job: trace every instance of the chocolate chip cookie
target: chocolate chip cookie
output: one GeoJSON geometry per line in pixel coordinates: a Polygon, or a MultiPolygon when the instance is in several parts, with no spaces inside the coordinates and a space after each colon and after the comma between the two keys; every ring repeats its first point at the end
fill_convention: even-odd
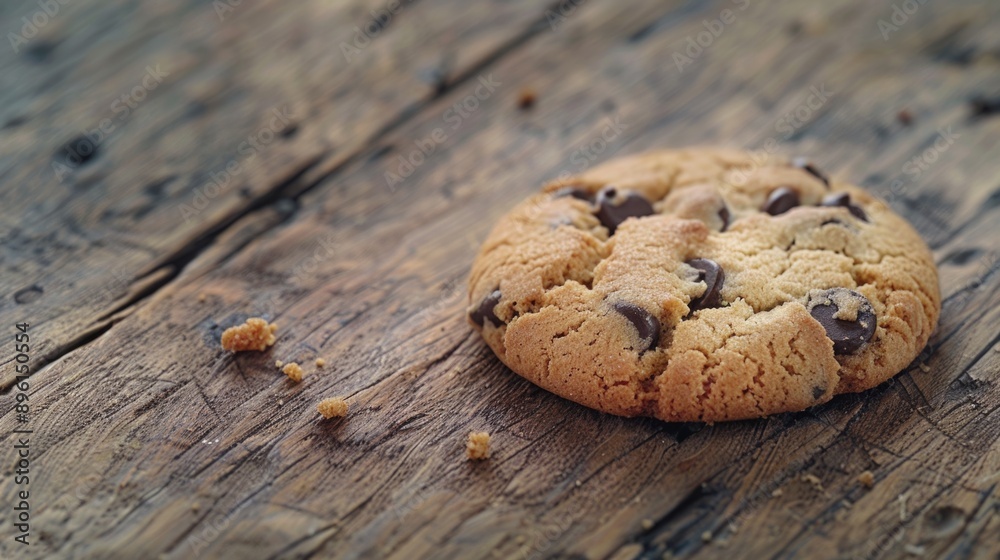
{"type": "Polygon", "coordinates": [[[669,421],[714,421],[742,419],[800,410],[829,400],[836,394],[870,389],[899,372],[920,353],[936,324],[941,307],[937,272],[928,248],[908,223],[862,189],[827,176],[809,161],[714,149],[654,152],[613,161],[579,175],[547,186],[502,217],[485,242],[472,268],[469,286],[469,319],[500,359],[514,371],[543,388],[591,408],[624,416],[646,415],[669,421]]]}

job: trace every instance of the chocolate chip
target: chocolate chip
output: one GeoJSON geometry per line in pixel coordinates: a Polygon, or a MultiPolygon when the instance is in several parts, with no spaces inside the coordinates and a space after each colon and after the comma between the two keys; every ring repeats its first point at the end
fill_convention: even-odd
{"type": "Polygon", "coordinates": [[[852,214],[863,221],[868,222],[867,216],[863,209],[856,205],[851,203],[850,197],[849,193],[843,192],[833,193],[824,197],[821,203],[822,206],[833,207],[846,207],[850,212],[852,214]]]}
{"type": "Polygon", "coordinates": [[[480,326],[484,326],[485,320],[489,320],[494,326],[500,326],[503,322],[496,315],[494,309],[501,299],[501,293],[498,288],[484,298],[477,309],[470,313],[471,320],[480,326]]]}
{"type": "Polygon", "coordinates": [[[642,343],[641,347],[637,349],[640,354],[657,345],[659,341],[660,329],[660,324],[657,318],[644,309],[631,303],[625,302],[616,302],[613,306],[614,310],[624,316],[635,328],[642,343]]]}
{"type": "Polygon", "coordinates": [[[816,400],[820,399],[826,392],[826,388],[819,386],[814,386],[812,390],[813,399],[816,400]]]}
{"type": "Polygon", "coordinates": [[[764,211],[772,215],[779,215],[799,205],[799,194],[794,190],[787,187],[779,187],[771,192],[762,209],[764,211]]]}
{"type": "Polygon", "coordinates": [[[654,210],[648,200],[637,193],[627,192],[620,195],[615,187],[606,187],[598,192],[596,199],[597,210],[596,215],[602,224],[613,234],[618,226],[627,219],[631,217],[640,217],[653,214],[654,210]]]}
{"type": "Polygon", "coordinates": [[[721,291],[725,278],[724,270],[714,261],[708,259],[696,258],[685,263],[700,271],[696,281],[706,283],[706,290],[701,296],[693,300],[688,304],[691,311],[707,308],[720,307],[722,302],[721,295],[721,291]]]}
{"type": "Polygon", "coordinates": [[[569,186],[558,189],[552,193],[553,198],[571,197],[590,202],[591,200],[591,194],[583,188],[574,186],[569,186]]]}
{"type": "Polygon", "coordinates": [[[718,215],[722,221],[722,226],[720,232],[725,231],[728,227],[731,218],[730,213],[727,207],[723,205],[718,212],[718,215]]]}
{"type": "Polygon", "coordinates": [[[877,319],[873,308],[867,298],[857,292],[843,288],[833,288],[810,297],[810,313],[824,328],[828,337],[833,341],[835,354],[840,355],[854,353],[873,337],[877,324],[877,319]],[[849,302],[856,305],[857,311],[854,320],[847,320],[836,317],[840,310],[838,302],[842,305],[849,302]]]}
{"type": "Polygon", "coordinates": [[[829,188],[830,184],[829,180],[823,173],[819,171],[817,167],[805,157],[797,157],[792,162],[792,166],[796,168],[801,169],[811,174],[822,181],[827,188],[829,188]]]}

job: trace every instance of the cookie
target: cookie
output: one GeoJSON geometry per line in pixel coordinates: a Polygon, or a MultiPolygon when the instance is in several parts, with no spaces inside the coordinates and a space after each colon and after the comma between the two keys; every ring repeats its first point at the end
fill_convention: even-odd
{"type": "Polygon", "coordinates": [[[885,381],[908,365],[926,344],[940,314],[939,278],[930,252],[916,232],[887,206],[859,188],[830,177],[808,161],[715,149],[653,152],[612,161],[572,178],[549,184],[501,218],[483,245],[473,265],[469,283],[468,319],[507,367],[541,387],[585,406],[613,414],[650,416],[669,421],[714,421],[744,419],[803,409],[829,401],[835,394],[864,391],[885,381]]]}

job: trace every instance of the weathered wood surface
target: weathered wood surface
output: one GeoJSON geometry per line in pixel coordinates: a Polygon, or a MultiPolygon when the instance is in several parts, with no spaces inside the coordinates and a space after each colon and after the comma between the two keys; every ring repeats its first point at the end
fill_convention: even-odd
{"type": "MultiPolygon", "coordinates": [[[[283,2],[248,2],[217,12],[213,3],[151,2],[74,2],[62,7],[29,41],[0,49],[0,135],[0,170],[4,241],[0,261],[5,290],[15,293],[0,306],[0,324],[10,323],[25,312],[18,302],[30,302],[40,344],[34,349],[43,363],[107,330],[110,318],[176,277],[178,272],[241,217],[262,207],[275,210],[264,230],[290,217],[295,205],[285,204],[370,148],[441,91],[536,29],[543,10],[524,1],[498,3],[490,10],[496,25],[484,25],[481,14],[462,10],[463,1],[405,2],[364,47],[344,54],[339,44],[354,44],[356,31],[373,20],[371,11],[385,10],[384,1],[326,2],[316,0],[291,9],[283,2]],[[84,156],[96,145],[96,154],[80,164],[57,156],[69,141],[84,156]],[[93,141],[73,142],[88,134],[93,141]]],[[[41,9],[34,3],[4,3],[0,16],[16,34],[41,9]]],[[[5,370],[0,385],[9,386],[12,376],[5,370]]]]}
{"type": "MultiPolygon", "coordinates": [[[[19,558],[364,557],[903,557],[996,558],[1000,552],[1000,390],[1000,226],[1000,117],[971,115],[970,98],[1000,96],[1000,5],[979,2],[925,3],[883,41],[878,20],[892,23],[892,2],[809,3],[592,1],[572,7],[529,2],[410,1],[350,64],[338,45],[386,5],[378,2],[243,3],[220,20],[211,3],[69,5],[19,54],[3,52],[0,164],[0,252],[5,386],[0,431],[5,457],[4,508],[13,495],[13,322],[32,322],[32,546],[20,547],[5,524],[0,555],[19,558]],[[679,425],[601,415],[542,392],[505,369],[464,323],[464,283],[474,251],[496,218],[546,180],[623,152],[704,143],[763,149],[773,137],[781,154],[808,154],[830,173],[855,180],[884,196],[922,232],[938,256],[945,302],[940,326],[923,357],[892,381],[862,395],[844,396],[808,412],[713,426],[679,425]],[[117,118],[110,105],[158,62],[171,73],[99,147],[99,153],[58,182],[50,165],[60,145],[105,118],[117,118]],[[280,340],[268,353],[229,356],[218,349],[220,327],[259,313],[281,323],[280,340]],[[244,162],[236,147],[287,104],[297,126],[244,162]],[[232,160],[248,164],[204,209],[185,221],[178,207],[232,160]],[[728,7],[735,19],[680,71],[672,58],[728,7]],[[483,464],[463,460],[464,435],[472,429],[493,433],[494,457],[483,464]],[[446,138],[401,183],[386,185],[399,160],[442,133],[446,138]],[[331,395],[348,395],[353,413],[343,421],[319,422],[314,403],[331,395]],[[272,367],[275,359],[308,363],[305,382],[293,386],[272,367]],[[520,111],[516,99],[524,86],[539,92],[535,108],[520,111]],[[422,82],[422,71],[444,66],[440,85],[422,82]],[[865,469],[876,475],[871,491],[854,480],[865,469]],[[908,127],[896,119],[904,107],[915,117],[908,127]],[[487,95],[479,79],[500,82],[487,95]],[[330,365],[312,373],[317,355],[330,365]]],[[[14,23],[37,8],[29,4],[0,8],[14,23]]]]}

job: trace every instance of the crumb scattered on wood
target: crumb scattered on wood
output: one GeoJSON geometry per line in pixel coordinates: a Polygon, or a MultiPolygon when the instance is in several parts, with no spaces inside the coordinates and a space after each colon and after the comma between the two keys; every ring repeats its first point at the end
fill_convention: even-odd
{"type": "Polygon", "coordinates": [[[869,489],[873,487],[875,481],[874,476],[872,472],[867,470],[858,475],[857,480],[860,484],[869,489]]]}
{"type": "Polygon", "coordinates": [[[802,481],[809,483],[816,491],[821,493],[825,492],[825,490],[820,479],[816,476],[812,474],[804,474],[802,477],[802,481]]]}
{"type": "Polygon", "coordinates": [[[641,524],[642,528],[647,531],[651,529],[654,525],[653,521],[650,519],[642,519],[641,524]]]}
{"type": "Polygon", "coordinates": [[[315,362],[316,367],[321,368],[322,368],[326,365],[326,361],[322,358],[317,358],[315,362]]]}
{"type": "Polygon", "coordinates": [[[333,397],[322,400],[318,403],[317,408],[320,413],[324,418],[329,419],[337,417],[343,417],[347,415],[348,409],[348,403],[341,397],[333,397]]]}
{"type": "Polygon", "coordinates": [[[296,383],[301,381],[303,377],[304,373],[301,367],[295,362],[291,362],[282,367],[282,372],[291,380],[296,383]]]}
{"type": "Polygon", "coordinates": [[[906,544],[904,547],[905,552],[910,555],[915,556],[923,556],[927,550],[924,546],[911,544],[906,544]]]}
{"type": "Polygon", "coordinates": [[[284,366],[284,362],[280,360],[276,360],[275,362],[275,366],[280,369],[281,368],[284,366]]]}
{"type": "Polygon", "coordinates": [[[207,301],[207,294],[203,293],[199,293],[198,298],[197,296],[198,302],[203,303],[207,301]]]}
{"type": "Polygon", "coordinates": [[[710,531],[706,531],[702,533],[701,538],[703,542],[708,543],[712,541],[712,534],[710,531]]]}
{"type": "Polygon", "coordinates": [[[268,324],[263,318],[248,318],[244,324],[228,328],[222,333],[221,342],[223,349],[235,352],[254,350],[263,351],[275,343],[276,339],[275,335],[277,324],[268,324]]]}
{"type": "Polygon", "coordinates": [[[490,455],[490,435],[486,432],[471,432],[468,437],[466,448],[467,456],[468,460],[479,460],[488,459],[490,455]]]}
{"type": "Polygon", "coordinates": [[[783,490],[779,488],[774,490],[771,492],[772,497],[779,497],[783,496],[783,490]]]}
{"type": "Polygon", "coordinates": [[[517,104],[520,109],[525,110],[533,107],[537,99],[537,94],[532,88],[526,87],[520,90],[517,104]]]}

